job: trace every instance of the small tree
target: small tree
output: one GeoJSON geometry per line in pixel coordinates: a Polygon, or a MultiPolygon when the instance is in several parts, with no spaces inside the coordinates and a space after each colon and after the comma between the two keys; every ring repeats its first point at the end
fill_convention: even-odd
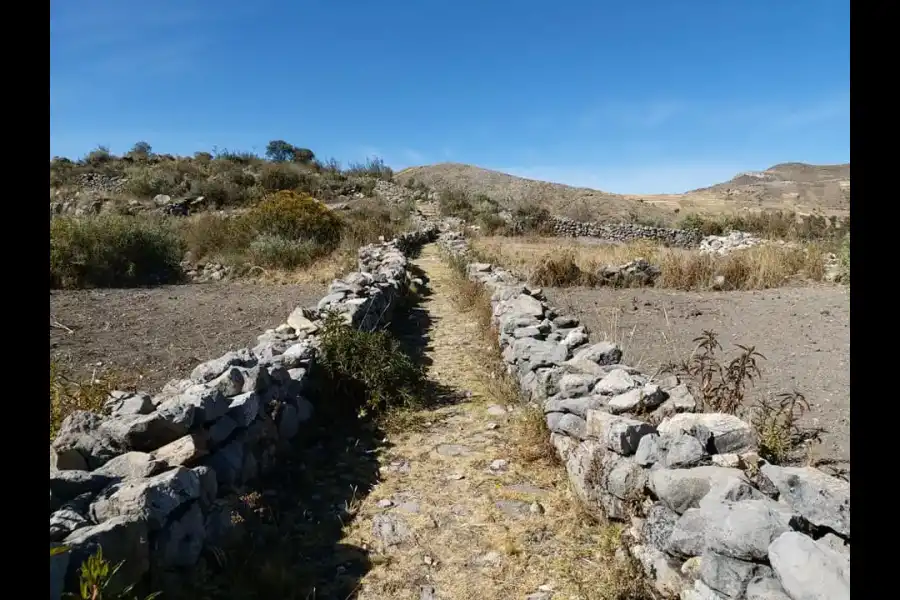
{"type": "Polygon", "coordinates": [[[284,140],[272,140],[267,144],[266,151],[266,157],[275,162],[283,162],[293,159],[295,154],[295,147],[284,140]]]}
{"type": "Polygon", "coordinates": [[[305,148],[301,148],[293,147],[293,161],[299,163],[304,164],[308,164],[312,162],[315,158],[314,153],[309,149],[305,148]]]}
{"type": "Polygon", "coordinates": [[[132,148],[129,152],[128,155],[133,158],[138,159],[145,159],[149,157],[152,152],[152,148],[150,144],[144,141],[138,141],[132,148]]]}

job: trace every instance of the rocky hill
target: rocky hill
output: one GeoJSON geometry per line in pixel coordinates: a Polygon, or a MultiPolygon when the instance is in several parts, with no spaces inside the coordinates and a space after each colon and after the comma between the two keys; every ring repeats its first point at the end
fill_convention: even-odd
{"type": "Polygon", "coordinates": [[[736,212],[748,210],[785,210],[805,214],[818,213],[844,215],[849,213],[850,184],[849,165],[811,165],[800,163],[787,163],[776,165],[765,171],[739,174],[730,181],[680,194],[650,195],[625,195],[523,178],[464,164],[444,163],[405,169],[395,174],[395,180],[403,184],[422,183],[434,188],[451,187],[465,190],[471,194],[485,194],[496,200],[504,207],[513,208],[523,204],[539,204],[557,214],[580,220],[626,219],[633,220],[635,216],[648,220],[672,221],[678,213],[696,212],[708,214],[736,212]]]}

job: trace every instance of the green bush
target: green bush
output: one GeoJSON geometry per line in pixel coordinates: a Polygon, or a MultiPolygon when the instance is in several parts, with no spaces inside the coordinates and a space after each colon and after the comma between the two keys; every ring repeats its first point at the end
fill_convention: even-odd
{"type": "Polygon", "coordinates": [[[309,196],[287,191],[280,191],[266,199],[241,217],[259,236],[276,236],[291,240],[301,240],[308,241],[328,249],[335,247],[341,239],[342,222],[328,207],[309,196]]]}
{"type": "Polygon", "coordinates": [[[299,186],[301,182],[301,177],[297,170],[288,164],[278,163],[264,165],[260,175],[260,182],[264,189],[268,191],[275,192],[282,190],[293,190],[299,186]]]}
{"type": "Polygon", "coordinates": [[[385,331],[367,332],[354,329],[345,324],[341,316],[331,312],[324,320],[319,355],[320,376],[330,398],[339,403],[333,408],[378,413],[390,408],[413,408],[421,405],[425,378],[423,369],[402,351],[398,341],[385,331]]]}
{"type": "Polygon", "coordinates": [[[181,276],[180,262],[183,255],[183,244],[173,229],[164,220],[116,215],[103,215],[81,218],[59,217],[50,221],[50,288],[112,287],[128,287],[176,282],[181,276]]]}

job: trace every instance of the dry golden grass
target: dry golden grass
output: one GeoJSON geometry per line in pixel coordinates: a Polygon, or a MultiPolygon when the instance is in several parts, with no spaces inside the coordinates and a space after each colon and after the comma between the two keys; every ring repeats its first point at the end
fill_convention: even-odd
{"type": "Polygon", "coordinates": [[[49,401],[50,405],[49,438],[52,443],[63,420],[74,411],[82,410],[100,413],[113,390],[135,390],[135,383],[139,376],[135,375],[132,379],[126,379],[122,374],[110,372],[100,375],[96,375],[85,381],[76,381],[68,377],[57,362],[51,360],[50,367],[50,380],[49,401]]]}
{"type": "Polygon", "coordinates": [[[552,286],[593,285],[593,273],[603,266],[623,264],[641,257],[659,266],[662,272],[656,286],[684,290],[706,290],[715,288],[715,276],[723,276],[728,289],[746,290],[771,288],[803,280],[819,281],[823,280],[825,245],[814,243],[791,245],[769,244],[731,253],[725,256],[702,254],[696,250],[667,248],[648,242],[638,242],[620,245],[587,243],[559,238],[510,238],[485,237],[474,240],[475,248],[486,260],[507,266],[539,285],[552,286]]]}

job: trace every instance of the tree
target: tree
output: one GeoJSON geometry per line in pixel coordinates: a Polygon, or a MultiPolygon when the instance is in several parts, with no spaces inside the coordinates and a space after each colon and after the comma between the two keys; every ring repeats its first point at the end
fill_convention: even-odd
{"type": "Polygon", "coordinates": [[[315,158],[314,153],[309,149],[305,148],[301,148],[293,147],[293,161],[299,163],[304,164],[308,164],[312,162],[315,158]]]}
{"type": "Polygon", "coordinates": [[[128,154],[134,157],[140,157],[145,158],[149,156],[152,152],[152,148],[150,144],[144,141],[136,142],[128,154]]]}
{"type": "Polygon", "coordinates": [[[266,151],[266,157],[275,162],[282,162],[291,160],[294,156],[295,147],[284,140],[272,140],[267,144],[266,151]]]}

